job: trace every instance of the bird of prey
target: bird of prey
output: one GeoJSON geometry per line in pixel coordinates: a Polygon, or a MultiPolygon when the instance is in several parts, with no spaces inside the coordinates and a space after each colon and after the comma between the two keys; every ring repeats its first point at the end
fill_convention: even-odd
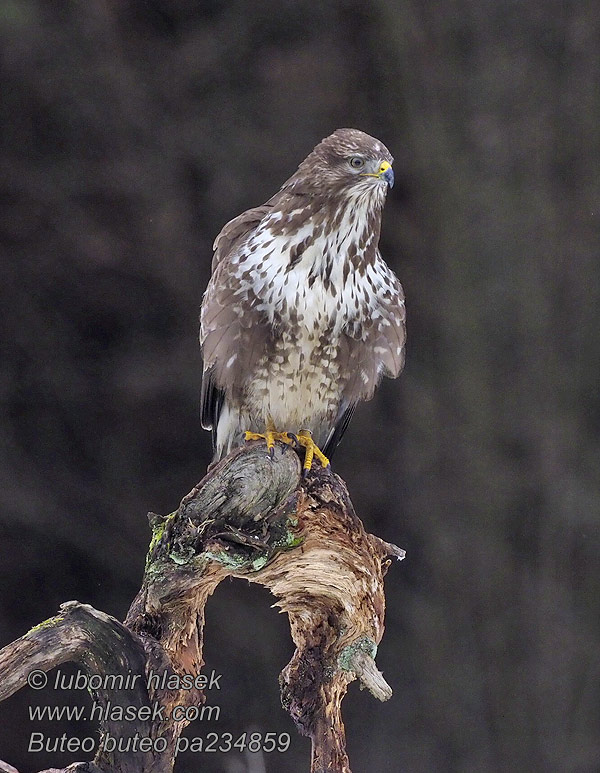
{"type": "Polygon", "coordinates": [[[202,302],[200,335],[204,364],[202,387],[202,425],[212,430],[216,461],[248,439],[264,438],[271,450],[276,439],[305,446],[304,470],[308,470],[316,457],[324,467],[340,440],[359,401],[370,399],[383,374],[398,377],[404,362],[405,334],[405,307],[402,286],[382,258],[378,248],[382,213],[388,189],[393,185],[392,155],[380,141],[356,129],[339,129],[319,143],[277,193],[265,203],[243,213],[226,224],[215,240],[211,278],[202,302]]]}

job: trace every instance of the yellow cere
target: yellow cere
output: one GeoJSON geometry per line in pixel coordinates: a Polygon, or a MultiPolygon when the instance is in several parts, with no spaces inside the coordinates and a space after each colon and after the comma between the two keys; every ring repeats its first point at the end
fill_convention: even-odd
{"type": "Polygon", "coordinates": [[[389,169],[391,168],[391,164],[387,161],[383,161],[380,166],[378,173],[362,173],[361,176],[369,176],[378,178],[382,175],[389,169]]]}

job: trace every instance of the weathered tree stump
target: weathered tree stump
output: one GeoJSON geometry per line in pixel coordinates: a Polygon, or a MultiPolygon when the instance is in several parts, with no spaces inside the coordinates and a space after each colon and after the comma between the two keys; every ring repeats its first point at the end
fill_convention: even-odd
{"type": "Polygon", "coordinates": [[[260,441],[236,450],[217,465],[182,501],[177,511],[165,517],[150,514],[152,535],[142,586],[123,623],[78,601],[62,604],[60,612],[0,651],[0,701],[25,685],[32,672],[45,672],[66,661],[76,662],[100,684],[92,693],[100,705],[131,705],[137,712],[135,722],[122,723],[108,716],[100,722],[101,739],[93,762],[74,763],[65,770],[92,773],[167,773],[172,770],[179,736],[188,722],[172,715],[173,708],[202,705],[202,685],[204,609],[208,598],[223,579],[232,575],[266,586],[278,598],[277,605],[288,614],[296,652],[280,676],[282,702],[302,734],[312,738],[311,773],[350,773],[340,706],[349,683],[356,678],[380,701],[391,697],[391,690],[373,661],[385,627],[383,577],[391,558],[403,559],[403,550],[367,533],[353,509],[345,485],[330,469],[316,468],[303,478],[298,455],[289,447],[278,444],[271,458],[260,441]],[[106,740],[137,736],[139,742],[122,751],[106,740]],[[183,674],[194,680],[193,689],[181,689],[183,674]],[[100,677],[110,675],[130,675],[126,683],[100,677]],[[164,677],[147,683],[149,673],[164,677]]]}

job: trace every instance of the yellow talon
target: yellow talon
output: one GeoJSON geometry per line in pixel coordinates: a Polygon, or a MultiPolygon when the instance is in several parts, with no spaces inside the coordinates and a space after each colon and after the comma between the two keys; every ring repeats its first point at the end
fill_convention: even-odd
{"type": "Polygon", "coordinates": [[[269,453],[273,454],[276,441],[280,441],[288,445],[292,445],[296,442],[305,449],[305,457],[303,467],[305,472],[311,470],[314,458],[318,459],[322,467],[325,468],[330,464],[328,459],[321,451],[313,440],[310,430],[302,430],[296,435],[286,432],[280,432],[276,430],[272,422],[268,420],[265,434],[248,431],[244,431],[244,438],[246,442],[256,440],[265,440],[269,453]]]}
{"type": "Polygon", "coordinates": [[[256,433],[249,431],[244,431],[244,440],[247,442],[255,440],[267,440],[267,435],[265,434],[256,433]]]}
{"type": "Polygon", "coordinates": [[[290,445],[294,442],[293,438],[289,436],[287,432],[280,432],[276,430],[272,422],[269,421],[264,434],[247,431],[244,432],[244,438],[246,442],[253,440],[265,440],[268,450],[271,455],[274,453],[275,442],[280,441],[286,444],[290,445]]]}
{"type": "Polygon", "coordinates": [[[309,430],[301,430],[297,436],[298,441],[305,449],[304,471],[308,471],[312,468],[313,458],[317,458],[324,469],[330,464],[327,458],[318,447],[312,438],[312,436],[309,430]]]}

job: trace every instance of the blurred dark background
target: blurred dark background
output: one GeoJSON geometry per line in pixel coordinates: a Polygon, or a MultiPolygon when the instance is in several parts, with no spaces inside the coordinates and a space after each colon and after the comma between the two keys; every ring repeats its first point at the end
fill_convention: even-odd
{"type": "MultiPolygon", "coordinates": [[[[199,305],[209,274],[212,240],[226,220],[271,196],[321,138],[340,126],[358,127],[384,140],[395,156],[396,185],[385,208],[381,251],[405,284],[409,335],[407,368],[398,382],[387,382],[357,414],[334,461],[368,530],[407,549],[407,559],[387,573],[387,629],[377,660],[396,693],[382,706],[353,684],[344,707],[353,770],[416,773],[486,771],[596,773],[600,770],[600,271],[600,16],[594,0],[342,2],[151,0],[3,0],[0,9],[1,212],[2,256],[0,315],[2,338],[0,445],[0,644],[5,645],[76,597],[122,619],[139,586],[149,537],[146,511],[168,513],[203,475],[211,454],[209,436],[199,428],[200,356],[197,343],[199,305]]],[[[307,771],[309,748],[279,705],[277,675],[293,651],[287,627],[267,593],[239,582],[222,586],[209,604],[206,665],[223,673],[220,723],[190,726],[187,736],[213,730],[291,732],[290,751],[264,759],[267,773],[307,771]]],[[[28,704],[90,701],[84,696],[24,690],[0,706],[0,757],[25,772],[86,758],[81,754],[26,754],[30,732],[91,734],[89,725],[30,723],[28,704]]],[[[180,757],[176,770],[239,773],[247,769],[240,753],[180,757]]]]}

